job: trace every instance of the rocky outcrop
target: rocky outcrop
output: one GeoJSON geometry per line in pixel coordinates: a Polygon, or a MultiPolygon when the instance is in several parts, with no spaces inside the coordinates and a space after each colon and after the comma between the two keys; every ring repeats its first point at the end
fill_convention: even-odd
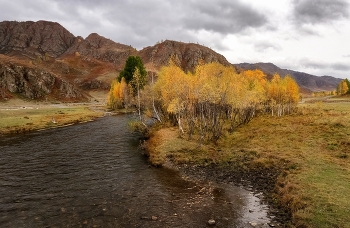
{"type": "Polygon", "coordinates": [[[80,80],[78,79],[74,81],[77,86],[78,84],[78,87],[83,89],[84,90],[97,90],[95,89],[109,90],[110,88],[110,84],[107,83],[97,79],[87,80],[80,80]]]}
{"type": "Polygon", "coordinates": [[[76,37],[59,24],[55,22],[43,21],[34,22],[30,21],[25,22],[5,21],[0,23],[0,54],[10,54],[13,52],[19,52],[23,55],[33,58],[37,56],[44,56],[45,54],[52,57],[57,57],[66,52],[68,48],[72,46],[76,39],[76,37]]]}
{"type": "Polygon", "coordinates": [[[168,40],[151,47],[147,47],[141,50],[139,54],[145,64],[151,65],[158,70],[162,66],[168,64],[171,58],[185,71],[193,71],[198,64],[202,61],[205,63],[218,62],[227,66],[231,64],[225,59],[225,57],[206,47],[198,44],[190,43],[186,43],[168,40]]]}
{"type": "Polygon", "coordinates": [[[2,99],[9,97],[9,94],[17,94],[23,97],[31,99],[38,99],[46,97],[48,95],[57,94],[58,97],[62,99],[72,99],[72,100],[84,98],[84,95],[72,84],[66,80],[64,80],[47,71],[40,69],[23,65],[17,63],[5,62],[0,62],[0,91],[2,91],[0,94],[2,99]]]}
{"type": "Polygon", "coordinates": [[[126,59],[131,55],[137,55],[137,51],[133,47],[115,42],[111,40],[99,35],[95,33],[92,33],[85,39],[78,37],[74,44],[67,50],[66,54],[75,54],[81,56],[87,57],[91,57],[103,61],[112,63],[117,66],[124,66],[126,59]]]}

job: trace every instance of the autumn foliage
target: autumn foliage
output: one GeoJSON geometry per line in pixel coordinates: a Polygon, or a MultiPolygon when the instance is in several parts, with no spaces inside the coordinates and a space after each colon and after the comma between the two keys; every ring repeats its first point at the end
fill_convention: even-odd
{"type": "Polygon", "coordinates": [[[268,81],[265,74],[259,70],[249,70],[237,73],[235,68],[224,66],[218,63],[199,64],[194,72],[185,72],[172,61],[167,66],[163,67],[158,73],[156,83],[154,77],[152,73],[152,82],[145,86],[143,90],[137,90],[137,100],[133,87],[133,80],[128,84],[124,77],[119,81],[113,81],[109,95],[108,105],[112,108],[121,108],[133,106],[138,109],[140,119],[142,114],[155,119],[160,122],[169,122],[177,125],[181,134],[187,134],[190,139],[195,135],[199,137],[200,141],[206,140],[217,141],[225,131],[233,131],[242,124],[246,124],[259,113],[269,113],[273,116],[279,116],[292,113],[299,100],[299,88],[294,79],[289,76],[282,78],[277,74],[273,75],[272,81],[268,81]]]}
{"type": "Polygon", "coordinates": [[[342,95],[349,94],[350,92],[350,83],[348,79],[345,79],[343,80],[338,84],[337,89],[337,93],[338,95],[342,95]]]}
{"type": "Polygon", "coordinates": [[[159,108],[164,118],[174,122],[177,124],[181,133],[187,133],[190,138],[195,134],[199,134],[201,140],[205,139],[217,141],[225,130],[231,131],[240,125],[248,123],[259,112],[263,113],[268,112],[274,115],[280,116],[284,114],[291,113],[299,100],[299,87],[291,77],[287,76],[283,78],[276,74],[270,83],[266,78],[266,76],[261,70],[249,70],[238,74],[233,67],[226,67],[218,63],[214,63],[199,65],[193,73],[190,72],[186,73],[180,68],[171,62],[168,66],[164,67],[160,70],[154,92],[156,97],[161,105],[159,108]]]}
{"type": "Polygon", "coordinates": [[[109,92],[107,105],[112,109],[115,109],[127,107],[129,106],[131,98],[131,86],[126,83],[125,78],[122,78],[120,82],[117,81],[119,80],[113,80],[110,91],[109,92]]]}

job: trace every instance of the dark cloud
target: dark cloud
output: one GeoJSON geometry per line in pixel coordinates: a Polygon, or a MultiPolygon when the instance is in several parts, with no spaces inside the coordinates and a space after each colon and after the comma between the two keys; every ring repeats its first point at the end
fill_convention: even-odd
{"type": "Polygon", "coordinates": [[[344,0],[294,0],[293,3],[294,10],[293,11],[294,19],[297,24],[313,24],[328,23],[332,21],[340,19],[349,17],[349,5],[348,1],[344,0]]]}
{"type": "Polygon", "coordinates": [[[199,2],[195,1],[189,1],[188,7],[191,9],[186,16],[182,20],[185,26],[196,31],[204,30],[216,32],[224,35],[228,34],[232,34],[240,32],[248,28],[257,28],[265,25],[268,21],[266,16],[255,10],[251,7],[241,2],[236,0],[232,1],[226,0],[215,1],[215,2],[208,0],[204,0],[199,2]]]}
{"type": "MultiPolygon", "coordinates": [[[[102,0],[98,1],[88,0],[78,0],[74,1],[68,0],[34,0],[30,1],[22,0],[13,0],[0,2],[0,20],[44,20],[57,21],[65,27],[75,35],[80,35],[85,37],[94,32],[118,42],[129,44],[137,48],[141,48],[145,46],[152,45],[158,41],[168,39],[172,39],[187,42],[196,42],[204,40],[198,37],[202,31],[206,31],[210,33],[218,33],[217,39],[221,39],[228,34],[243,32],[247,28],[257,28],[267,24],[267,17],[252,8],[252,7],[237,0],[221,0],[217,1],[203,0],[204,1],[194,0],[164,1],[155,0],[141,1],[130,1],[124,0],[118,1],[102,0]]],[[[210,43],[214,43],[211,39],[210,43]]]]}
{"type": "Polygon", "coordinates": [[[149,45],[153,45],[158,41],[167,39],[171,39],[188,42],[189,41],[195,42],[196,40],[193,34],[189,33],[180,21],[182,17],[188,13],[182,9],[184,8],[181,2],[150,0],[146,1],[120,1],[116,2],[103,0],[105,1],[80,1],[75,6],[80,23],[85,31],[93,31],[119,42],[131,45],[139,49],[149,45]],[[93,9],[94,15],[86,14],[93,9]],[[99,21],[101,25],[94,23],[94,21],[99,21]]]}

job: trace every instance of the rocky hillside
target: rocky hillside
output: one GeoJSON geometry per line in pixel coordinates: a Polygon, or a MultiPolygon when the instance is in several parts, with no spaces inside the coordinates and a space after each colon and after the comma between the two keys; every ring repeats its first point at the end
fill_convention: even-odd
{"type": "Polygon", "coordinates": [[[0,22],[0,54],[11,55],[21,54],[30,58],[34,58],[39,55],[48,55],[52,57],[57,57],[66,52],[68,48],[72,46],[76,40],[76,37],[58,23],[45,21],[31,22],[33,21],[21,22],[6,21],[4,22],[0,22]]]}
{"type": "Polygon", "coordinates": [[[123,67],[127,58],[131,55],[137,55],[137,50],[130,46],[118,43],[92,32],[85,40],[81,37],[77,38],[75,43],[64,53],[67,54],[73,54],[92,58],[106,62],[110,62],[117,66],[123,67]]]}
{"type": "Polygon", "coordinates": [[[75,87],[72,83],[60,78],[48,71],[35,67],[26,65],[26,64],[16,61],[9,61],[0,54],[0,99],[10,99],[14,94],[20,97],[23,97],[31,99],[41,99],[53,96],[61,100],[72,101],[86,99],[87,96],[77,89],[75,87]]]}
{"type": "Polygon", "coordinates": [[[200,61],[204,61],[206,63],[214,62],[218,62],[224,65],[230,65],[230,64],[225,57],[204,46],[192,43],[186,43],[174,41],[167,40],[163,42],[150,47],[146,47],[139,52],[139,54],[146,66],[152,69],[158,69],[163,66],[169,63],[170,58],[173,58],[181,68],[185,71],[189,71],[193,70],[197,66],[200,61]]]}
{"type": "Polygon", "coordinates": [[[270,79],[274,73],[278,73],[282,77],[289,75],[294,78],[300,87],[304,89],[304,91],[327,91],[334,90],[342,79],[335,78],[330,76],[321,76],[321,77],[301,72],[294,71],[292,70],[282,69],[271,63],[258,63],[252,64],[246,63],[242,63],[233,65],[239,69],[250,70],[258,69],[262,70],[270,79]]]}

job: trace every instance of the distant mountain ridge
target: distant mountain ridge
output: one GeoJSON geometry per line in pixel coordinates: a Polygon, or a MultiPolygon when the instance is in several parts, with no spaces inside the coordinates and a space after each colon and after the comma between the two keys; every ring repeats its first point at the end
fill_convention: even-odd
{"type": "Polygon", "coordinates": [[[252,64],[248,63],[232,64],[239,69],[248,70],[253,70],[258,69],[262,71],[271,78],[274,73],[278,73],[282,77],[289,75],[295,79],[299,86],[303,88],[308,91],[330,91],[335,89],[342,79],[337,78],[329,76],[317,76],[301,72],[286,69],[282,69],[278,67],[272,63],[263,63],[259,62],[261,63],[256,63],[252,64]]]}
{"type": "MultiPolygon", "coordinates": [[[[118,43],[94,33],[85,38],[74,35],[58,23],[47,21],[28,22],[5,21],[0,23],[0,64],[0,85],[0,95],[6,93],[6,97],[10,97],[11,91],[15,91],[25,97],[32,98],[44,97],[48,95],[42,86],[37,87],[32,83],[42,80],[42,76],[34,74],[44,71],[54,76],[56,82],[63,82],[69,90],[62,90],[54,96],[58,99],[86,99],[89,95],[89,91],[96,90],[108,91],[111,82],[123,68],[126,60],[131,55],[140,55],[148,71],[156,72],[172,58],[184,71],[192,71],[200,63],[218,62],[227,66],[231,65],[224,56],[204,46],[197,44],[166,40],[138,51],[132,46],[118,43]],[[23,73],[15,73],[7,66],[24,67],[23,73]],[[36,88],[34,94],[41,94],[40,96],[28,95],[32,88],[36,88]],[[29,82],[25,72],[31,72],[30,83],[29,82]],[[20,89],[15,89],[16,85],[20,89]],[[23,93],[19,91],[28,91],[23,93]]],[[[268,75],[276,72],[283,76],[289,74],[294,77],[300,86],[309,91],[328,90],[335,89],[340,79],[336,79],[332,77],[319,77],[299,72],[281,69],[272,64],[258,63],[256,64],[233,64],[236,68],[245,69],[261,69],[268,75]]]]}

